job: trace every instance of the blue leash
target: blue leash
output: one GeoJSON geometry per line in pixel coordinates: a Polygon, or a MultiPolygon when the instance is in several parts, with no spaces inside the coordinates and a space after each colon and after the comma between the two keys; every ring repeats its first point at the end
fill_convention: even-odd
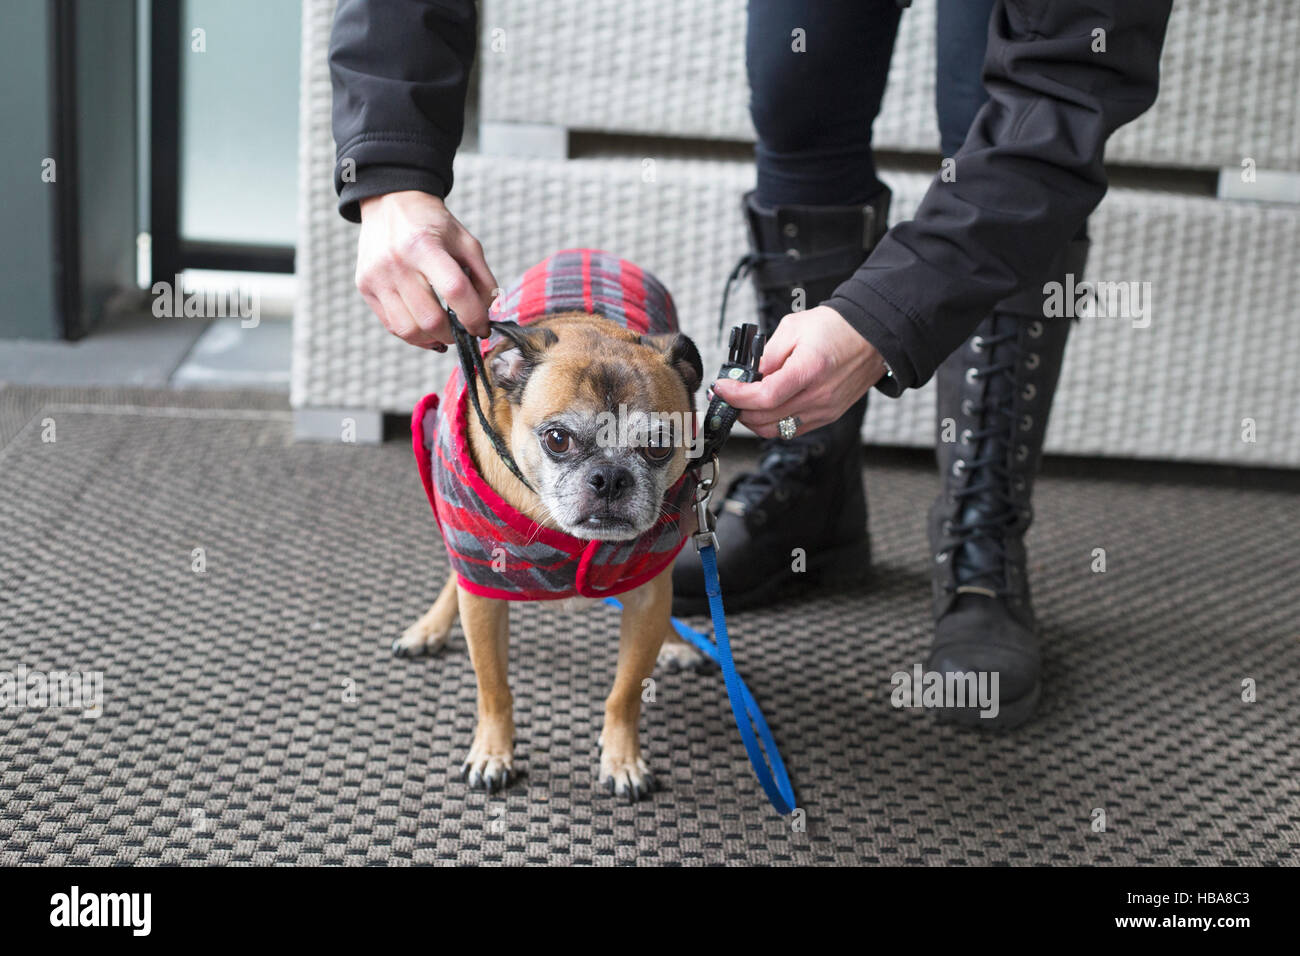
{"type": "MultiPolygon", "coordinates": [[[[728,635],[716,559],[716,540],[711,531],[700,535],[696,542],[703,566],[706,589],[716,642],[675,618],[670,621],[678,634],[721,668],[733,714],[755,774],[773,807],[783,816],[794,812],[796,801],[791,782],[776,743],[757,703],[735,667],[728,635]]],[[[606,604],[621,608],[622,603],[613,597],[604,599],[606,604]]]]}

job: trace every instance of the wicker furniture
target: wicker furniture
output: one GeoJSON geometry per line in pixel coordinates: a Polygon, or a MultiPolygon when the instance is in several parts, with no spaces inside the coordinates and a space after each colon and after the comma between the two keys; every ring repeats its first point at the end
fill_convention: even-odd
{"type": "MultiPolygon", "coordinates": [[[[1229,200],[1168,190],[1115,188],[1093,219],[1089,280],[1150,282],[1149,326],[1118,319],[1084,319],[1075,329],[1046,445],[1053,452],[1300,466],[1300,341],[1292,331],[1300,314],[1300,206],[1229,200]]],[[[481,240],[502,282],[558,247],[584,245],[606,248],[655,272],[675,294],[685,329],[700,344],[707,369],[720,363],[716,326],[722,280],[744,246],[738,196],[753,183],[753,166],[730,148],[618,139],[594,156],[541,158],[462,153],[449,205],[481,240]]],[[[726,140],[750,138],[743,70],[743,7],[738,1],[490,0],[483,10],[481,118],[500,145],[515,120],[573,129],[726,140]]],[[[337,216],[331,182],[334,153],[329,124],[330,85],[324,58],[333,6],[332,0],[305,0],[301,125],[299,279],[292,396],[303,436],[337,437],[339,419],[352,416],[373,436],[381,412],[407,413],[418,397],[443,381],[451,359],[410,348],[387,335],[353,289],[356,228],[337,216]]],[[[1247,155],[1262,169],[1300,170],[1300,108],[1295,79],[1300,47],[1300,7],[1266,1],[1222,13],[1210,3],[1188,0],[1177,7],[1164,61],[1164,89],[1157,107],[1115,138],[1108,158],[1151,167],[1236,168],[1247,155]]],[[[933,152],[933,2],[919,0],[905,15],[877,140],[890,149],[933,152]]],[[[933,395],[928,387],[896,401],[875,397],[862,433],[870,442],[924,446],[934,442],[933,395]]],[[[927,175],[884,172],[896,195],[894,217],[909,216],[927,186],[927,175]]],[[[734,299],[733,321],[753,308],[747,291],[734,299]]]]}
{"type": "MultiPolygon", "coordinates": [[[[571,129],[752,141],[744,63],[744,0],[485,0],[482,19],[485,38],[497,37],[482,47],[482,119],[491,122],[547,123],[571,129]]],[[[1119,131],[1108,145],[1108,161],[1139,165],[1186,168],[1237,167],[1246,155],[1264,169],[1300,170],[1300,6],[1292,0],[1257,0],[1228,5],[1208,0],[1181,0],[1175,3],[1161,65],[1162,87],[1158,103],[1139,121],[1119,131]]],[[[940,145],[934,116],[935,0],[917,0],[903,15],[882,112],[872,130],[880,149],[935,153],[940,145]]]]}

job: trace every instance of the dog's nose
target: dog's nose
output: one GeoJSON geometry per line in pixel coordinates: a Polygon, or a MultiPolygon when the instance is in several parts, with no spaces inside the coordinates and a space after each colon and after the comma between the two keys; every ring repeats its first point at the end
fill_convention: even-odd
{"type": "Polygon", "coordinates": [[[588,483],[597,496],[611,502],[620,498],[633,485],[633,477],[630,471],[626,468],[614,465],[601,465],[593,468],[588,477],[588,483]]]}

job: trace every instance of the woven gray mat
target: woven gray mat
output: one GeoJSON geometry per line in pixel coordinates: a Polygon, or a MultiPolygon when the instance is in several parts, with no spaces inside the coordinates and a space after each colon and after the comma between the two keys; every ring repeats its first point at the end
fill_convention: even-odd
{"type": "Polygon", "coordinates": [[[1292,863],[1300,801],[1296,772],[1300,508],[1289,490],[1196,486],[1177,479],[1044,478],[1031,543],[1035,589],[1046,637],[1046,684],[1040,717],[1017,733],[998,737],[938,726],[929,714],[890,706],[891,675],[924,660],[928,623],[924,512],[937,485],[931,470],[905,464],[867,465],[876,565],[871,585],[857,593],[812,592],[773,611],[734,616],[732,627],[738,665],[767,714],[795,781],[808,831],[795,832],[769,809],[751,773],[717,674],[657,674],[657,702],[646,705],[642,736],[665,790],[635,807],[618,803],[596,785],[594,744],[615,661],[616,612],[601,608],[567,616],[524,605],[512,617],[512,671],[522,781],[500,796],[471,793],[454,776],[474,726],[474,679],[462,638],[437,659],[395,660],[387,645],[435,596],[446,561],[407,446],[293,445],[282,399],[209,393],[65,392],[0,388],[0,670],[103,670],[105,707],[98,720],[60,709],[0,711],[0,863],[506,863],[687,864],[1292,863]],[[1108,571],[1091,572],[1093,548],[1106,548],[1108,571]],[[1258,701],[1241,701],[1242,679],[1256,681],[1258,701]],[[1093,832],[1093,808],[1105,809],[1106,832],[1093,832]],[[206,571],[192,571],[192,549],[204,548],[206,571]],[[57,441],[41,440],[52,418],[57,441]]]}

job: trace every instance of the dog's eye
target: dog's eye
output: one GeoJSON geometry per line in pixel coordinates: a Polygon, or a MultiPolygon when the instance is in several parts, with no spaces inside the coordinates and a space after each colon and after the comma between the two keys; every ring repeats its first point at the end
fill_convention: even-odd
{"type": "Polygon", "coordinates": [[[668,434],[662,434],[643,448],[644,455],[650,460],[656,462],[663,462],[673,454],[673,448],[668,434]]]}
{"type": "Polygon", "coordinates": [[[544,436],[544,442],[547,450],[555,454],[564,454],[571,448],[572,439],[569,433],[561,429],[549,429],[544,436]]]}

